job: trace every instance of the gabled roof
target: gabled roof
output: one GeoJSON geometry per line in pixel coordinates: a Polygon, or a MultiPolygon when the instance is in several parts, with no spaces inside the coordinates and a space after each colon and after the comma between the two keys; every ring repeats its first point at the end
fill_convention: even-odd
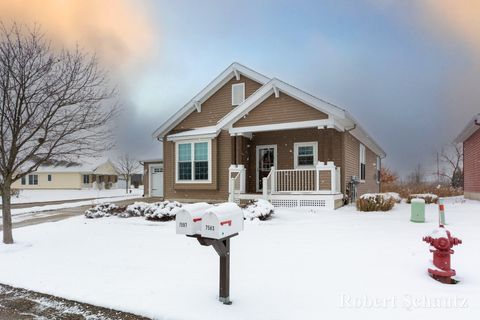
{"type": "Polygon", "coordinates": [[[247,113],[253,109],[266,99],[273,94],[278,95],[280,91],[285,93],[294,98],[320,111],[329,115],[329,117],[333,117],[338,120],[342,120],[346,119],[345,110],[324,101],[278,79],[274,78],[267,83],[250,96],[241,104],[234,109],[220,120],[217,125],[221,128],[228,128],[230,127],[247,113]]]}
{"type": "Polygon", "coordinates": [[[199,113],[201,110],[201,104],[214,94],[217,90],[227,83],[233,76],[240,80],[240,75],[243,75],[262,84],[264,84],[270,80],[269,78],[259,73],[236,62],[234,62],[211,82],[201,91],[177,112],[158,128],[153,134],[154,138],[162,137],[164,135],[189,115],[189,114],[196,109],[199,113]]]}
{"type": "Polygon", "coordinates": [[[113,167],[114,165],[107,157],[95,158],[80,157],[72,161],[53,161],[40,165],[36,171],[40,173],[42,172],[47,173],[94,173],[96,169],[105,164],[110,163],[113,167]]]}
{"type": "MultiPolygon", "coordinates": [[[[247,98],[244,102],[239,105],[217,122],[216,126],[211,126],[194,129],[175,134],[168,135],[168,140],[181,140],[181,139],[217,136],[221,130],[234,130],[231,126],[236,122],[266,99],[273,94],[278,97],[280,91],[328,115],[328,119],[324,120],[325,126],[335,128],[340,131],[347,130],[356,138],[381,157],[385,157],[386,153],[372,137],[361,127],[356,119],[345,110],[312,95],[276,78],[270,79],[238,63],[233,63],[203,90],[181,109],[169,119],[152,134],[156,138],[161,138],[194,110],[201,111],[201,104],[217,90],[226,83],[235,75],[238,79],[240,73],[264,85],[247,98]]],[[[315,122],[312,126],[317,126],[315,122]]]]}
{"type": "Polygon", "coordinates": [[[460,134],[455,138],[454,142],[457,143],[461,143],[465,141],[466,140],[479,129],[480,129],[480,113],[474,115],[470,121],[467,124],[460,134]]]}

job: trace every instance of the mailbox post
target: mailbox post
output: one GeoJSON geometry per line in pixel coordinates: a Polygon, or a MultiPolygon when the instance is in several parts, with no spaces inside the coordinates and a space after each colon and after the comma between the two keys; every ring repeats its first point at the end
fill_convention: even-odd
{"type": "Polygon", "coordinates": [[[229,293],[230,289],[230,239],[243,230],[243,224],[244,220],[242,210],[234,203],[226,203],[207,208],[195,207],[195,212],[190,212],[187,207],[180,217],[177,213],[177,234],[184,234],[190,237],[195,237],[202,246],[212,246],[219,256],[219,301],[227,305],[232,304],[229,293]],[[201,223],[201,227],[197,226],[201,223]]]}

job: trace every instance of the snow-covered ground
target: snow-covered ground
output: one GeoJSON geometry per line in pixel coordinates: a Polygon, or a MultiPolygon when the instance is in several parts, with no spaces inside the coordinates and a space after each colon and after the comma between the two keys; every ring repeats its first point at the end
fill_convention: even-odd
{"type": "Polygon", "coordinates": [[[437,205],[427,205],[426,223],[410,223],[408,204],[400,204],[388,213],[359,213],[351,206],[334,211],[318,211],[303,209],[277,209],[273,219],[265,221],[245,221],[245,231],[231,240],[231,306],[224,306],[216,300],[218,292],[218,258],[212,247],[201,247],[195,239],[175,234],[175,222],[153,222],[140,218],[123,219],[115,217],[92,219],[77,217],[59,222],[14,229],[15,245],[0,245],[0,282],[80,301],[132,312],[159,319],[362,319],[477,319],[480,312],[480,202],[470,201],[463,203],[457,199],[446,201],[446,216],[449,230],[464,243],[455,248],[452,263],[461,281],[458,285],[443,285],[428,277],[426,269],[432,256],[422,238],[433,230],[437,221],[437,205]]]}
{"type": "MultiPolygon", "coordinates": [[[[94,190],[90,189],[80,190],[60,189],[52,190],[30,190],[26,189],[20,191],[19,197],[12,197],[12,204],[21,203],[41,202],[52,201],[56,201],[76,199],[106,198],[121,196],[125,196],[126,192],[125,189],[94,190]]],[[[139,189],[132,188],[132,195],[143,196],[143,188],[137,188],[139,189]]],[[[2,200],[0,197],[0,205],[2,200]]]]}
{"type": "MultiPolygon", "coordinates": [[[[92,206],[100,203],[132,199],[141,197],[143,194],[143,189],[132,189],[132,193],[126,194],[125,190],[117,191],[121,189],[115,189],[113,190],[102,190],[98,191],[88,190],[29,190],[26,195],[31,195],[31,199],[37,199],[35,201],[42,201],[40,195],[42,194],[46,195],[43,201],[56,201],[81,199],[83,198],[75,198],[75,196],[83,196],[84,199],[95,198],[90,200],[82,200],[71,202],[60,203],[18,208],[11,209],[13,222],[19,222],[30,218],[34,215],[39,218],[38,213],[77,207],[88,205],[92,206]],[[70,199],[67,195],[71,195],[70,199]]],[[[0,218],[2,215],[2,211],[0,208],[0,218]]],[[[30,202],[32,201],[26,201],[23,203],[30,202]]],[[[2,223],[0,220],[0,226],[2,223]]]]}

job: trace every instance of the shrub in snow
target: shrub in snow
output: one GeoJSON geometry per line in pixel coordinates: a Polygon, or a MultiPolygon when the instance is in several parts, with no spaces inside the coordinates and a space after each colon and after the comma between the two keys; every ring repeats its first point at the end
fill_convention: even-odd
{"type": "Polygon", "coordinates": [[[174,220],[177,212],[183,205],[175,201],[174,202],[166,201],[154,203],[145,209],[144,215],[147,220],[165,221],[174,220]]]}
{"type": "Polygon", "coordinates": [[[118,216],[122,217],[143,216],[144,216],[145,211],[151,204],[144,202],[135,202],[134,204],[128,205],[124,213],[118,216]]]}
{"type": "Polygon", "coordinates": [[[166,201],[152,203],[140,202],[136,202],[126,207],[126,211],[118,215],[121,217],[144,216],[148,220],[166,221],[173,220],[178,210],[183,205],[175,201],[174,202],[166,201]]]}
{"type": "Polygon", "coordinates": [[[438,196],[434,194],[428,193],[424,193],[426,194],[410,194],[407,198],[407,203],[411,203],[411,200],[414,199],[424,199],[426,204],[437,203],[438,201],[438,196]]]}
{"type": "Polygon", "coordinates": [[[396,203],[401,203],[402,199],[400,195],[398,193],[394,192],[386,192],[385,194],[391,197],[395,200],[396,203]]]}
{"type": "Polygon", "coordinates": [[[118,214],[124,211],[126,207],[119,207],[116,205],[112,203],[103,203],[95,206],[85,211],[85,217],[88,218],[93,218],[108,217],[112,215],[118,214]]]}
{"type": "Polygon", "coordinates": [[[371,211],[387,211],[391,210],[394,206],[396,202],[395,198],[393,196],[383,193],[372,193],[368,194],[363,194],[356,202],[357,210],[366,212],[371,211]]]}
{"type": "Polygon", "coordinates": [[[259,199],[246,205],[244,209],[243,208],[243,213],[245,218],[251,220],[258,218],[260,220],[267,220],[271,218],[271,217],[274,213],[274,207],[271,203],[267,201],[262,199],[259,199]]]}

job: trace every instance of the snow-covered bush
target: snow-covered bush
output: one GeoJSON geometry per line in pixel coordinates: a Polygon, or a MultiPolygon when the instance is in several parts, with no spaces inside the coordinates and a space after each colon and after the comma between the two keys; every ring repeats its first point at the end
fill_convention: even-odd
{"type": "Polygon", "coordinates": [[[154,203],[144,210],[144,215],[147,220],[166,221],[175,219],[176,214],[183,205],[175,201],[174,202],[166,201],[154,203]]]}
{"type": "Polygon", "coordinates": [[[120,217],[144,216],[148,220],[154,220],[163,221],[174,220],[176,213],[183,205],[178,202],[163,201],[161,202],[152,203],[140,202],[136,202],[133,204],[129,205],[123,213],[119,214],[119,218],[120,217]]]}
{"type": "Polygon", "coordinates": [[[402,199],[400,195],[398,193],[394,192],[386,192],[385,194],[391,197],[395,200],[396,203],[401,203],[402,199]]]}
{"type": "Polygon", "coordinates": [[[95,206],[85,211],[85,217],[88,218],[94,218],[109,217],[109,216],[118,214],[124,211],[126,207],[119,207],[116,205],[112,203],[103,203],[95,206]]]}
{"type": "Polygon", "coordinates": [[[428,193],[424,193],[426,194],[410,194],[407,198],[407,203],[411,203],[411,200],[414,199],[424,199],[426,204],[437,203],[438,201],[438,196],[434,194],[428,193]]]}
{"type": "Polygon", "coordinates": [[[128,205],[124,213],[120,215],[121,217],[144,216],[145,211],[151,204],[144,202],[135,202],[134,204],[128,205]]]}
{"type": "Polygon", "coordinates": [[[383,193],[368,193],[370,194],[365,194],[360,197],[356,202],[357,210],[362,211],[388,211],[392,209],[396,203],[396,199],[391,195],[383,193]]]}
{"type": "Polygon", "coordinates": [[[247,204],[243,210],[244,217],[247,219],[252,220],[257,218],[260,220],[266,220],[271,218],[271,217],[274,213],[274,207],[271,203],[267,201],[262,199],[259,199],[251,203],[247,204]]]}

